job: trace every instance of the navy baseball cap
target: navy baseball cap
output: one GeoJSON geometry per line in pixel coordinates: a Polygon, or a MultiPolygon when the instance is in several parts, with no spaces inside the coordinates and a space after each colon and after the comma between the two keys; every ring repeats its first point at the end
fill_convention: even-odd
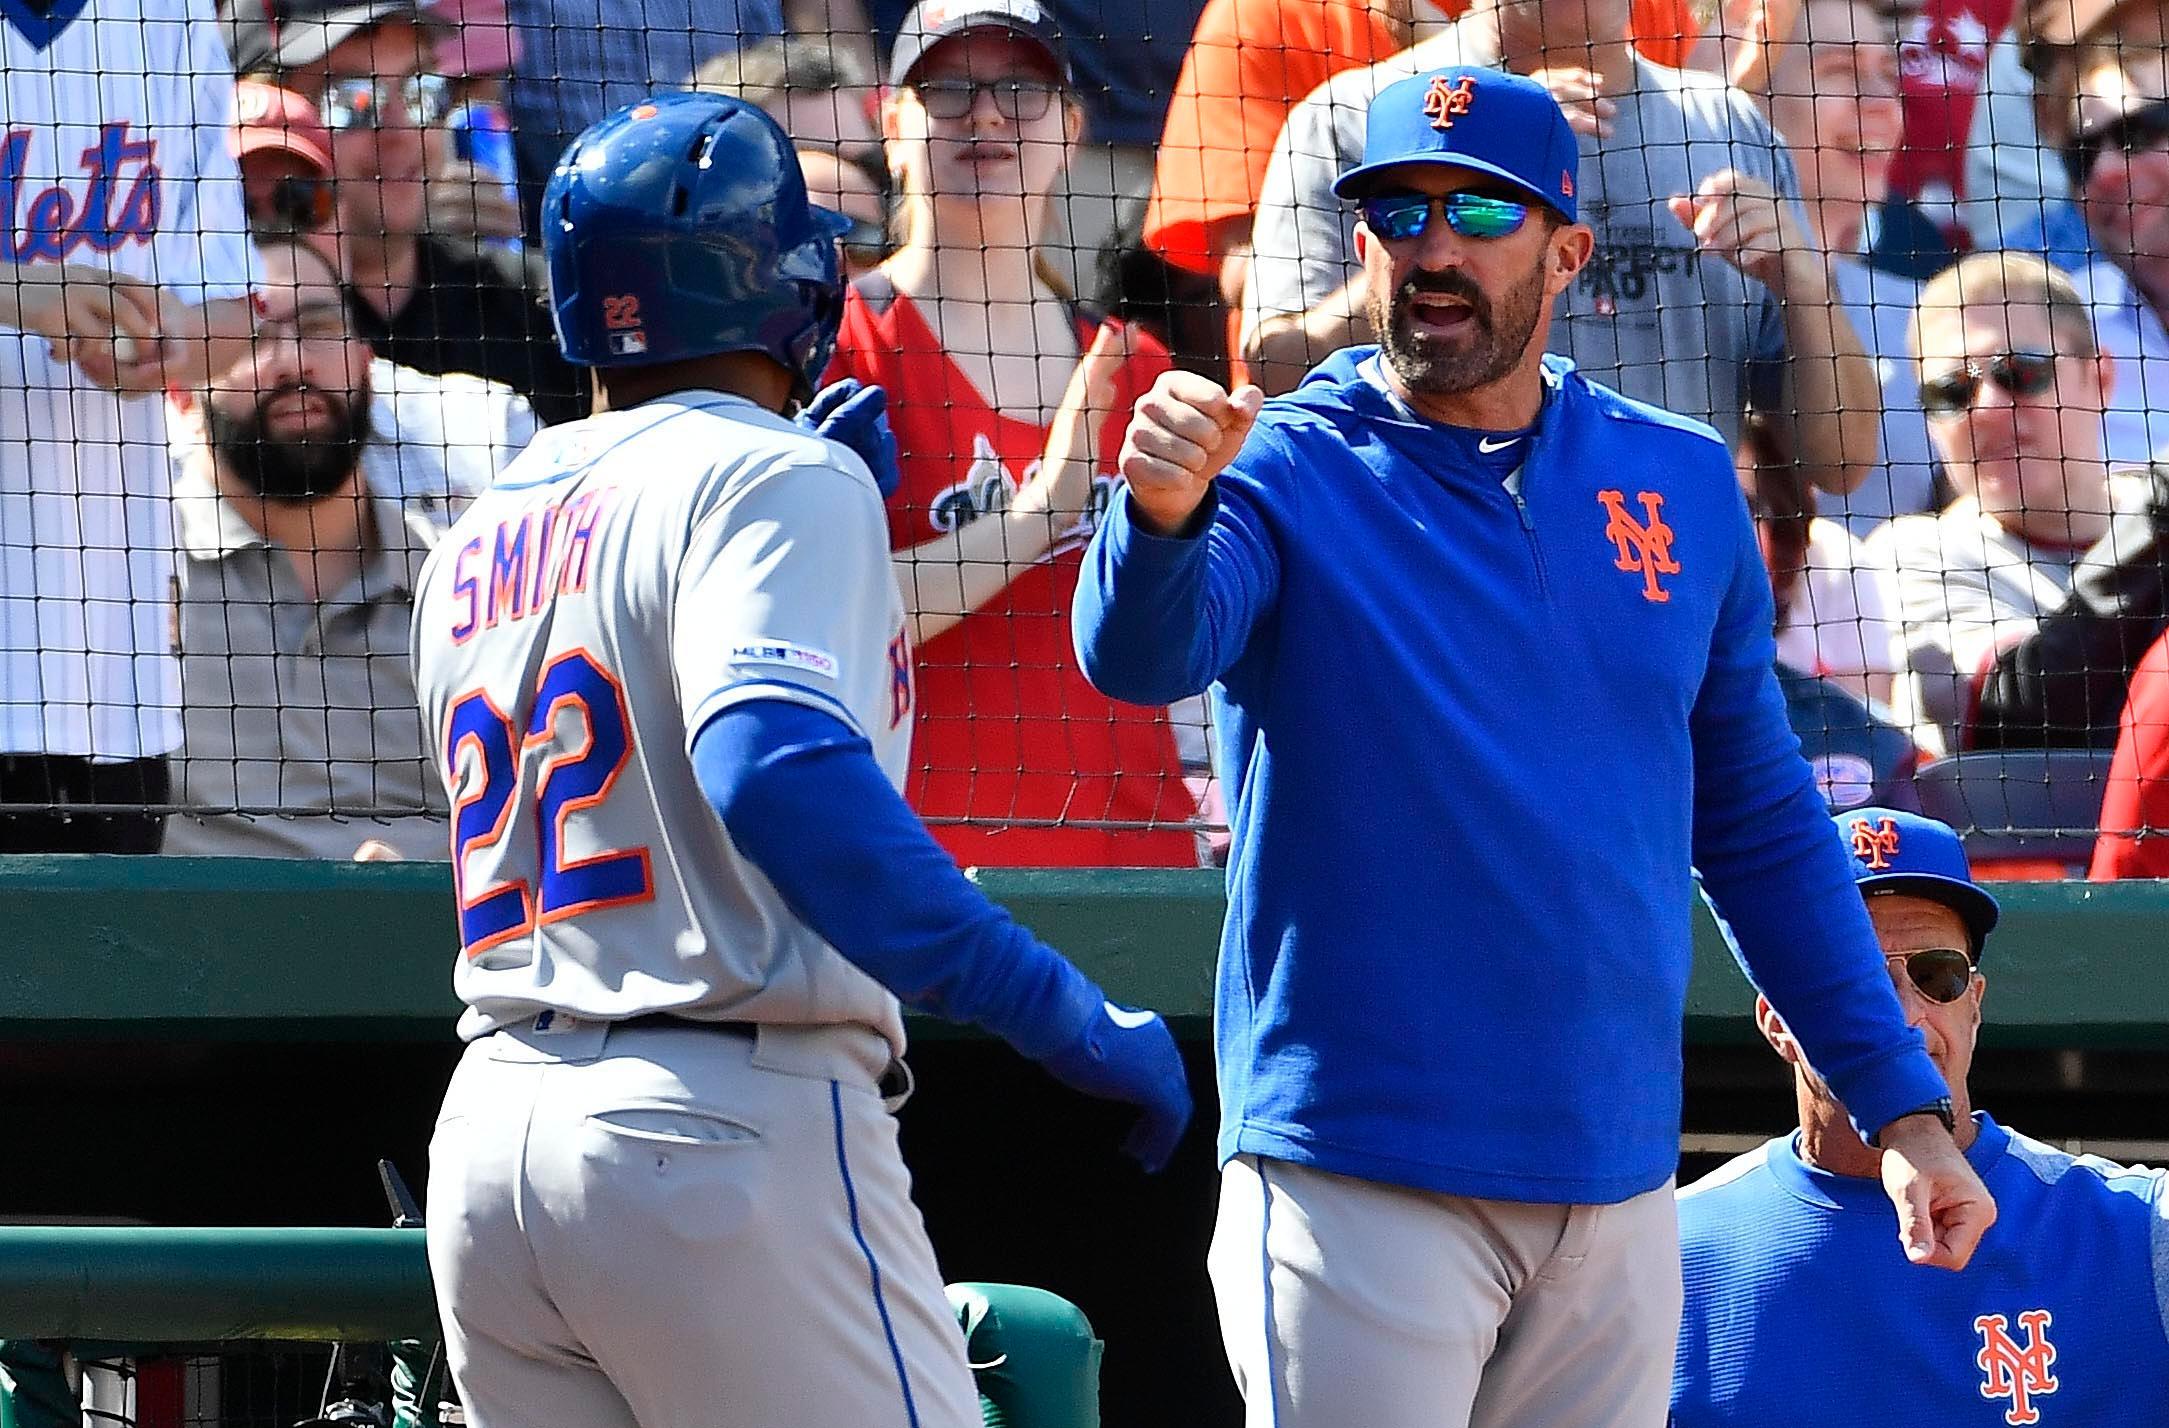
{"type": "Polygon", "coordinates": [[[1064,86],[1073,83],[1071,67],[1061,35],[1041,0],[919,0],[902,20],[890,56],[887,82],[892,88],[905,85],[920,62],[943,40],[978,29],[999,29],[1021,37],[1044,51],[1064,86]]]}
{"type": "Polygon", "coordinates": [[[1332,191],[1342,198],[1362,198],[1375,190],[1384,174],[1412,164],[1461,168],[1501,179],[1572,221],[1578,221],[1576,179],[1580,158],[1578,142],[1556,100],[1537,82],[1505,71],[1481,67],[1455,66],[1402,80],[1380,91],[1370,104],[1362,163],[1338,177],[1332,191]]]}
{"type": "Polygon", "coordinates": [[[1856,881],[1864,897],[1894,893],[1922,897],[1945,905],[1960,915],[1967,927],[1976,964],[1980,960],[1985,941],[2001,917],[1998,902],[1974,881],[1960,835],[1949,825],[1919,814],[1878,807],[1864,807],[1834,816],[1833,822],[1854,865],[1856,881]]]}

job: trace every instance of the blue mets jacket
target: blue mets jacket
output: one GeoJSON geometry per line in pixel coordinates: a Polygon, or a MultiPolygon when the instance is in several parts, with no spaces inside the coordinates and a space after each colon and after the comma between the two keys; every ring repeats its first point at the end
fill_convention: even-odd
{"type": "Polygon", "coordinates": [[[2169,1424],[2169,1176],[2072,1155],[2012,1133],[1982,1114],[1968,1157],[1997,1202],[1999,1219],[1964,1272],[1925,1271],[1905,1259],[1879,1182],[1829,1174],[1802,1161],[1796,1136],[1781,1138],[1738,1158],[1681,1194],[1679,1205],[1686,1306],[1676,1358],[1673,1422],[1681,1428],[1752,1425],[1756,1428],[1918,1428],[2169,1424]]]}
{"type": "Polygon", "coordinates": [[[1675,1168],[1695,865],[1735,930],[1747,968],[1868,1132],[1945,1094],[1917,1033],[1907,1027],[1776,682],[1769,586],[1727,452],[1705,425],[1623,398],[1547,358],[1545,409],[1517,477],[1504,484],[1458,458],[1454,435],[1412,414],[1381,386],[1369,348],[1332,358],[1290,396],[1268,403],[1243,451],[1217,481],[1209,521],[1193,539],[1147,535],[1119,502],[1088,553],[1075,605],[1075,638],[1086,674],[1110,696],[1157,706],[1210,687],[1233,829],[1216,1004],[1222,1159],[1252,1153],[1373,1180],[1464,1195],[1557,1203],[1611,1203],[1663,1185],[1675,1168]]]}

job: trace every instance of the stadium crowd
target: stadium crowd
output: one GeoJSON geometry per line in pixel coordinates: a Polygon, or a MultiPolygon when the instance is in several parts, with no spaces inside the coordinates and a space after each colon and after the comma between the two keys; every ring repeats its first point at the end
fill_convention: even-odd
{"type": "MultiPolygon", "coordinates": [[[[2122,0],[1727,0],[1715,11],[1662,0],[1206,0],[1202,7],[1092,0],[761,0],[228,0],[211,16],[232,72],[192,77],[224,139],[165,180],[238,191],[251,245],[221,244],[219,203],[178,203],[216,283],[254,292],[254,341],[201,337],[202,362],[174,361],[175,319],[155,281],[58,264],[169,357],[147,375],[17,287],[0,321],[53,344],[41,380],[55,402],[161,409],[166,471],[132,466],[119,495],[88,475],[96,443],[44,447],[28,488],[0,490],[0,848],[359,857],[442,857],[446,809],[406,669],[411,580],[437,537],[541,426],[580,416],[588,394],[554,346],[536,248],[539,193],[567,135],[649,88],[690,85],[749,98],[791,133],[813,198],[844,213],[850,290],[832,374],[884,385],[903,458],[889,534],[915,637],[919,714],[908,797],[964,864],[1193,866],[1214,859],[1220,818],[1198,703],[1144,710],[1100,696],[1077,669],[1069,607],[1131,403],[1170,365],[1286,391],[1337,348],[1374,339],[1338,175],[1361,154],[1369,98],[1395,79],[1466,61],[1537,77],[1582,136],[1578,198],[1597,250],[1565,299],[1553,346],[1600,380],[1708,423],[1733,444],[1777,599],[1779,654],[1796,727],[1832,806],[1911,805],[1975,829],[2065,829],[2045,866],[2109,877],[2169,872],[2169,750],[2169,469],[2151,466],[2169,431],[2169,2],[2122,0]],[[117,528],[88,520],[110,498],[127,507],[117,528]]],[[[49,218],[65,175],[8,174],[12,226],[49,218]]]]}

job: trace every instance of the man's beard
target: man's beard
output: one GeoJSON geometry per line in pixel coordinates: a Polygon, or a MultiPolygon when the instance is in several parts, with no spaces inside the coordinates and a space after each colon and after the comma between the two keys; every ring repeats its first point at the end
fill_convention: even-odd
{"type": "Polygon", "coordinates": [[[371,431],[368,389],[364,388],[350,395],[290,382],[261,395],[254,404],[240,412],[227,411],[214,400],[206,403],[209,440],[218,458],[238,480],[267,500],[299,503],[318,499],[335,491],[354,474],[371,431]],[[279,398],[304,391],[322,398],[331,412],[324,428],[300,439],[287,440],[268,436],[268,408],[279,398]]]}
{"type": "Polygon", "coordinates": [[[1541,257],[1527,279],[1503,292],[1496,306],[1465,273],[1416,271],[1390,296],[1371,293],[1369,314],[1386,360],[1410,391],[1433,396],[1455,395],[1487,386],[1504,378],[1521,364],[1543,312],[1546,273],[1541,257]],[[1459,298],[1469,303],[1469,319],[1462,334],[1448,339],[1419,331],[1412,315],[1413,299],[1418,292],[1459,298]]]}

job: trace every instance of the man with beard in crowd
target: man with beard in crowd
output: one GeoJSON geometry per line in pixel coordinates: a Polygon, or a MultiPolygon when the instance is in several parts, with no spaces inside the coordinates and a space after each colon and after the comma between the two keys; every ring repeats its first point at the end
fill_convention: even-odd
{"type": "Polygon", "coordinates": [[[446,804],[417,710],[407,659],[412,591],[423,560],[479,483],[465,462],[428,481],[412,480],[416,448],[384,453],[373,429],[370,348],[355,335],[337,276],[318,254],[295,242],[262,244],[266,276],[254,350],[213,378],[199,399],[208,450],[179,465],[174,482],[184,737],[176,781],[183,812],[169,821],[166,853],[303,857],[443,857],[446,804]]]}
{"type": "Polygon", "coordinates": [[[1682,1293],[1671,1192],[1680,1116],[1679,1033],[1690,961],[1693,867],[1735,930],[1746,964],[1883,1160],[1894,1233],[1912,1264],[1962,1268],[1995,1210],[1954,1141],[1951,1094],[1908,1023],[1785,710],[1775,671],[1772,595],[1728,451],[1709,426],[1618,395],[1543,353],[1560,298],[1592,255],[1592,230],[1577,220],[1576,141],[1560,108],[1534,80],[1455,66],[1385,88],[1370,107],[1364,153],[1336,187],[1363,210],[1355,239],[1382,348],[1342,351],[1261,412],[1262,392],[1174,371],[1137,404],[1120,463],[1130,487],[1095,536],[1076,599],[1076,637],[1086,675],[1115,698],[1161,705],[1211,687],[1223,775],[1236,792],[1217,1009],[1223,1187],[1210,1261],[1224,1337],[1254,1425],[1299,1428],[1654,1425],[1664,1418],[1682,1293]]]}

